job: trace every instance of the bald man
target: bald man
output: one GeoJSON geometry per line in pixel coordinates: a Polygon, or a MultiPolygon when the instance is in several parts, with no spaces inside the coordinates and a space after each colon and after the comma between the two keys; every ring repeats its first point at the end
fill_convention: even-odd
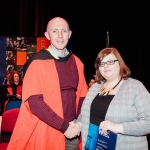
{"type": "Polygon", "coordinates": [[[69,50],[67,50],[66,46],[71,36],[72,32],[67,21],[60,17],[55,17],[48,22],[47,27],[45,34],[46,38],[50,41],[51,45],[47,49],[43,49],[28,60],[24,66],[24,76],[22,94],[22,98],[23,102],[20,111],[15,127],[8,146],[7,150],[78,150],[78,138],[80,131],[77,127],[72,124],[73,120],[77,118],[83,101],[86,95],[87,91],[87,87],[84,75],[84,66],[80,59],[76,56],[69,50]]]}

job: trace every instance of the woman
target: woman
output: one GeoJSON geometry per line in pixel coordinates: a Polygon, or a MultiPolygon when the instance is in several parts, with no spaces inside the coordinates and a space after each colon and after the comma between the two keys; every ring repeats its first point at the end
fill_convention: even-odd
{"type": "Polygon", "coordinates": [[[12,100],[21,100],[22,94],[22,80],[19,72],[18,71],[14,71],[12,74],[12,77],[10,81],[10,85],[7,89],[8,93],[10,97],[9,98],[10,102],[12,100]]]}
{"type": "Polygon", "coordinates": [[[117,139],[115,149],[118,150],[125,150],[129,149],[134,150],[148,150],[148,145],[146,136],[150,131],[150,95],[147,90],[141,82],[137,80],[130,77],[130,70],[125,63],[118,51],[114,48],[106,48],[101,50],[97,56],[95,63],[96,73],[96,78],[95,76],[96,83],[92,85],[82,105],[81,113],[78,119],[81,121],[82,127],[81,131],[82,139],[82,149],[86,149],[87,145],[87,138],[89,141],[88,131],[89,125],[93,124],[100,127],[101,133],[102,135],[107,136],[109,130],[117,135],[117,139]]]}

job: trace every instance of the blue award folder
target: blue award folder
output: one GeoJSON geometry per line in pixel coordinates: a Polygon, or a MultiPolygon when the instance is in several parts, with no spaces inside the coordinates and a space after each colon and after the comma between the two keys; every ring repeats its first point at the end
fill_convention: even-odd
{"type": "Polygon", "coordinates": [[[85,146],[85,150],[115,150],[117,137],[117,134],[114,133],[110,131],[106,131],[109,133],[107,135],[103,135],[101,131],[101,129],[99,129],[99,126],[95,125],[91,123],[90,122],[88,133],[86,144],[85,146]]]}

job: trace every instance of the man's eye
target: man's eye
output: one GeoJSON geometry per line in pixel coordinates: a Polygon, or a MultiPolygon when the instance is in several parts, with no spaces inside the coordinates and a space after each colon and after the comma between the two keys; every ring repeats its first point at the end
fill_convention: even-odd
{"type": "Polygon", "coordinates": [[[67,31],[68,30],[64,30],[62,31],[66,33],[67,31]]]}

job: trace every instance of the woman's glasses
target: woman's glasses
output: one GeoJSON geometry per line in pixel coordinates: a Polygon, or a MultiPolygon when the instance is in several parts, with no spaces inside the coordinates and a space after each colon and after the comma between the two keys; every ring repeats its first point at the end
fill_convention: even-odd
{"type": "Polygon", "coordinates": [[[116,62],[114,61],[119,61],[117,60],[110,60],[106,62],[102,62],[98,65],[101,67],[104,67],[106,65],[104,64],[111,65],[112,65],[116,62]]]}

